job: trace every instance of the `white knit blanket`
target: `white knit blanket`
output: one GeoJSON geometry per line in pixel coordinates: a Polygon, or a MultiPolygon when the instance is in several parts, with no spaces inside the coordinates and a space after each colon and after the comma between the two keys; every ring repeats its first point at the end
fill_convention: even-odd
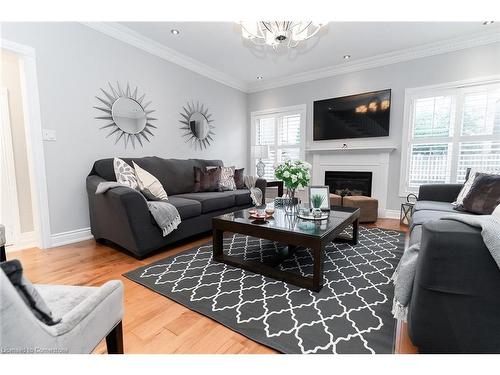
{"type": "MultiPolygon", "coordinates": [[[[406,321],[407,317],[407,312],[412,292],[419,250],[420,250],[420,242],[408,248],[403,255],[392,277],[395,285],[395,290],[392,313],[395,318],[406,321]]],[[[480,228],[484,243],[490,252],[500,270],[500,204],[491,215],[474,215],[452,214],[442,217],[441,220],[452,220],[462,222],[469,225],[480,228]]]]}
{"type": "Polygon", "coordinates": [[[248,176],[248,175],[244,177],[244,182],[246,187],[250,190],[250,194],[252,201],[255,206],[260,206],[266,202],[262,202],[263,194],[263,193],[260,188],[255,187],[256,182],[258,178],[253,176],[248,176]]]}

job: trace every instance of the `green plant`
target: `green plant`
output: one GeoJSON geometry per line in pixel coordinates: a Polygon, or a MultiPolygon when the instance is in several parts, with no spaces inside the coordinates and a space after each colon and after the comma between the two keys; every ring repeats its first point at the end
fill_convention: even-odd
{"type": "Polygon", "coordinates": [[[311,203],[314,209],[315,208],[320,208],[323,202],[325,197],[321,195],[317,194],[315,194],[311,196],[311,203]]]}

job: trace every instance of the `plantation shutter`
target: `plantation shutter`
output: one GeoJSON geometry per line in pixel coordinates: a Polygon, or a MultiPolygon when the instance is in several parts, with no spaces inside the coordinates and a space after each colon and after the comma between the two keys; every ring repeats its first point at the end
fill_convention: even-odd
{"type": "Polygon", "coordinates": [[[408,149],[408,164],[405,187],[407,191],[416,191],[421,184],[436,183],[459,183],[464,182],[467,168],[475,167],[485,170],[493,170],[500,169],[500,88],[498,84],[491,84],[479,86],[441,90],[434,95],[413,97],[411,104],[410,130],[408,149]]]}

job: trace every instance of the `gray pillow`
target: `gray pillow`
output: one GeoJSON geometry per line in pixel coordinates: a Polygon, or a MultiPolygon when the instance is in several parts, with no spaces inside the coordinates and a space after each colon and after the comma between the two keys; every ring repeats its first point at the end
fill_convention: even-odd
{"type": "Polygon", "coordinates": [[[19,260],[15,259],[0,263],[0,267],[4,272],[14,287],[15,287],[21,298],[31,310],[36,317],[46,325],[54,325],[60,322],[60,318],[56,319],[52,316],[52,312],[46,304],[43,299],[33,285],[22,275],[23,269],[19,260]]]}
{"type": "Polygon", "coordinates": [[[476,173],[476,176],[468,194],[464,199],[461,208],[466,211],[477,214],[490,215],[493,211],[500,203],[500,175],[476,173]]]}

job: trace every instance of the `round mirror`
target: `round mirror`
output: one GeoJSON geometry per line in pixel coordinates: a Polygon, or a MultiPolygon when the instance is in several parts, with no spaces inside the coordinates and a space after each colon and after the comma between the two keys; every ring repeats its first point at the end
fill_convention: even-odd
{"type": "Polygon", "coordinates": [[[147,118],[145,111],[139,103],[133,99],[126,97],[120,97],[112,104],[112,115],[114,123],[124,132],[130,134],[137,134],[142,132],[146,126],[147,118]]]}
{"type": "Polygon", "coordinates": [[[200,140],[204,139],[208,136],[209,132],[209,125],[206,117],[202,113],[198,112],[194,112],[189,118],[189,124],[191,131],[194,136],[200,140]]]}

